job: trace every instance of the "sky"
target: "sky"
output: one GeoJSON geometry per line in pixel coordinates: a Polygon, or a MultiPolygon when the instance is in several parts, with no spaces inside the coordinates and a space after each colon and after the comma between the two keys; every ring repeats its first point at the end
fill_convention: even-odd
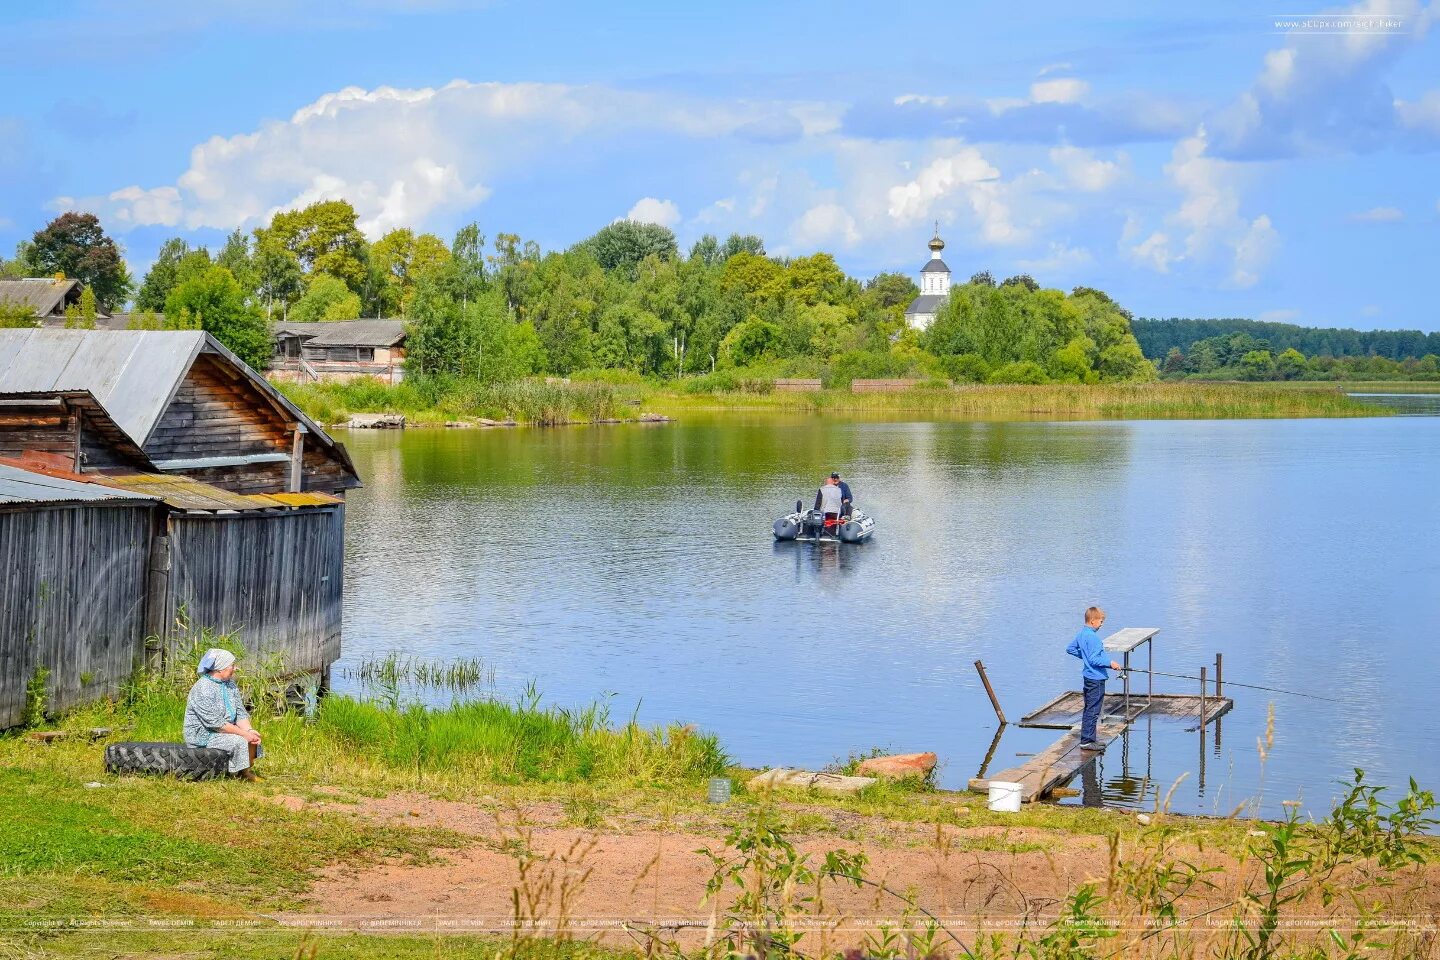
{"type": "Polygon", "coordinates": [[[276,211],[336,197],[351,201],[371,239],[399,225],[449,236],[469,221],[560,250],[620,217],[666,224],[686,248],[703,234],[759,233],[773,255],[829,251],[851,275],[919,271],[937,220],[955,276],[1027,272],[1048,287],[1099,286],[1139,316],[1240,316],[1321,326],[1440,329],[1434,286],[1440,247],[1440,4],[1387,0],[1272,14],[1253,2],[1161,5],[1120,0],[1079,16],[1069,3],[582,3],[439,0],[58,1],[0,7],[0,243],[4,254],[64,209],[93,211],[122,245],[138,279],[168,236],[215,247],[231,229],[260,226],[276,211]]]}

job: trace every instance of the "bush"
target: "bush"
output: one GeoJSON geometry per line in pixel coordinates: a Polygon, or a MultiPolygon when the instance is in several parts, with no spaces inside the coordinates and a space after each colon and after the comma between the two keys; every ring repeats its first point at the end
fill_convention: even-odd
{"type": "Polygon", "coordinates": [[[974,353],[944,356],[940,358],[941,367],[950,378],[957,383],[984,383],[991,372],[991,367],[983,357],[974,353]]]}
{"type": "Polygon", "coordinates": [[[1038,385],[1048,383],[1049,379],[1042,367],[1034,361],[1012,361],[997,368],[988,375],[986,382],[994,384],[1023,384],[1038,385]]]}

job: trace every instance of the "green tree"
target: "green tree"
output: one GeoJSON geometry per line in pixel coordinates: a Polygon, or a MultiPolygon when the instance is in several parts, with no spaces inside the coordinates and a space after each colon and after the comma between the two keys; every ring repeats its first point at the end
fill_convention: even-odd
{"type": "Polygon", "coordinates": [[[340,279],[325,275],[319,275],[314,278],[305,292],[290,310],[289,319],[299,322],[336,321],[356,319],[360,316],[361,300],[340,279]]]}
{"type": "Polygon", "coordinates": [[[41,322],[29,305],[0,302],[0,329],[30,328],[39,327],[41,322]]]}
{"type": "Polygon", "coordinates": [[[248,296],[254,296],[260,287],[256,259],[251,247],[250,237],[243,231],[237,228],[230,233],[215,260],[216,264],[224,267],[231,272],[248,296]]]}
{"type": "Polygon", "coordinates": [[[80,280],[85,287],[93,289],[99,305],[108,311],[122,306],[132,290],[132,281],[123,259],[121,249],[104,231],[97,217],[89,213],[66,212],[35,233],[23,252],[32,276],[48,276],[57,275],[80,280]]]}
{"type": "Polygon", "coordinates": [[[487,285],[484,249],[486,238],[480,233],[478,224],[473,222],[458,230],[451,246],[451,261],[455,266],[462,304],[479,296],[487,285]]]}
{"type": "Polygon", "coordinates": [[[1288,348],[1276,357],[1275,364],[1276,370],[1282,379],[1290,380],[1299,378],[1306,372],[1307,364],[1305,356],[1294,348],[1288,348]]]}
{"type": "Polygon", "coordinates": [[[773,355],[774,348],[780,339],[781,332],[777,325],[753,314],[731,329],[722,340],[720,347],[723,366],[747,366],[773,355]]]}
{"type": "Polygon", "coordinates": [[[142,311],[162,311],[165,301],[177,282],[176,276],[180,261],[189,251],[188,243],[183,238],[175,237],[167,240],[162,244],[154,262],[143,278],[135,298],[134,309],[142,311]]]}
{"type": "Polygon", "coordinates": [[[212,265],[201,273],[182,282],[172,291],[165,304],[166,320],[181,328],[194,327],[207,331],[254,369],[263,370],[268,364],[271,354],[271,343],[267,323],[257,307],[247,302],[244,291],[228,269],[212,265]]]}
{"type": "Polygon", "coordinates": [[[633,279],[640,263],[651,255],[664,260],[673,260],[679,255],[674,233],[662,225],[625,220],[621,220],[610,224],[575,246],[589,253],[604,270],[617,272],[626,277],[633,279]]]}
{"type": "Polygon", "coordinates": [[[315,202],[300,210],[284,211],[275,214],[269,226],[256,231],[257,247],[262,251],[283,251],[292,254],[309,281],[321,273],[340,279],[357,295],[363,292],[367,276],[365,239],[357,227],[357,214],[351,205],[343,200],[315,202]]]}
{"type": "Polygon", "coordinates": [[[987,376],[987,382],[999,384],[1027,384],[1036,385],[1050,382],[1043,368],[1037,362],[1026,360],[1006,363],[995,369],[987,376]]]}
{"type": "Polygon", "coordinates": [[[1258,379],[1268,378],[1274,370],[1274,363],[1271,353],[1267,350],[1252,350],[1245,353],[1240,359],[1240,367],[1247,377],[1258,379]]]}
{"type": "Polygon", "coordinates": [[[766,252],[763,240],[758,236],[750,234],[744,235],[732,233],[726,240],[720,252],[721,260],[725,261],[741,253],[757,257],[766,257],[766,252]]]}
{"type": "Polygon", "coordinates": [[[279,247],[257,245],[254,262],[257,285],[255,294],[265,305],[267,320],[271,318],[276,304],[280,304],[282,315],[288,319],[288,308],[300,295],[303,288],[301,268],[299,262],[291,252],[279,247]]]}
{"type": "Polygon", "coordinates": [[[381,286],[376,299],[380,313],[404,316],[418,280],[425,275],[442,267],[450,261],[450,251],[439,237],[428,233],[417,235],[407,228],[400,228],[385,234],[370,249],[370,262],[381,280],[381,286]]]}

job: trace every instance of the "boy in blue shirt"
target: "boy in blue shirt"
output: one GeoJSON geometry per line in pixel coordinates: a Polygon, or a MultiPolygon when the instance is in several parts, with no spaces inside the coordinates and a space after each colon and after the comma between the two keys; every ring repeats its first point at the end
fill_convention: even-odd
{"type": "Polygon", "coordinates": [[[1121,670],[1121,665],[1113,660],[1107,662],[1098,630],[1105,620],[1105,612],[1097,606],[1091,606],[1084,612],[1084,625],[1066,649],[1066,653],[1081,659],[1084,703],[1079,748],[1086,751],[1102,752],[1105,747],[1097,740],[1097,728],[1103,705],[1104,691],[1109,669],[1121,670]]]}

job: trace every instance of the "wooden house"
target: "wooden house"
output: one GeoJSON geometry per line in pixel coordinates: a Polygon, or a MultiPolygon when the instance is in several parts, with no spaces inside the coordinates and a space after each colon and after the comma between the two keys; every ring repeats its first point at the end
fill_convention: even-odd
{"type": "Polygon", "coordinates": [[[0,331],[0,395],[87,391],[158,472],[181,474],[241,493],[320,491],[338,493],[360,484],[346,449],[218,341],[203,331],[95,331],[25,329],[0,331]]]}
{"type": "Polygon", "coordinates": [[[206,631],[237,634],[250,655],[277,658],[287,673],[325,676],[340,652],[344,551],[344,490],[360,484],[345,450],[255,373],[200,331],[134,332],[0,330],[0,552],[13,570],[0,595],[0,727],[20,721],[26,682],[47,670],[51,704],[61,707],[112,693],[144,655],[184,656],[206,631]],[[77,614],[91,606],[107,612],[103,624],[77,614]]]}
{"type": "Polygon", "coordinates": [[[398,383],[404,376],[405,343],[407,334],[405,321],[394,319],[361,319],[348,321],[316,322],[280,322],[275,325],[274,354],[269,373],[272,378],[297,382],[353,379],[359,377],[376,377],[388,383],[398,383]]]}
{"type": "Polygon", "coordinates": [[[83,289],[81,281],[72,279],[33,278],[0,280],[0,305],[28,308],[39,323],[64,323],[66,307],[78,306],[83,289]]]}

